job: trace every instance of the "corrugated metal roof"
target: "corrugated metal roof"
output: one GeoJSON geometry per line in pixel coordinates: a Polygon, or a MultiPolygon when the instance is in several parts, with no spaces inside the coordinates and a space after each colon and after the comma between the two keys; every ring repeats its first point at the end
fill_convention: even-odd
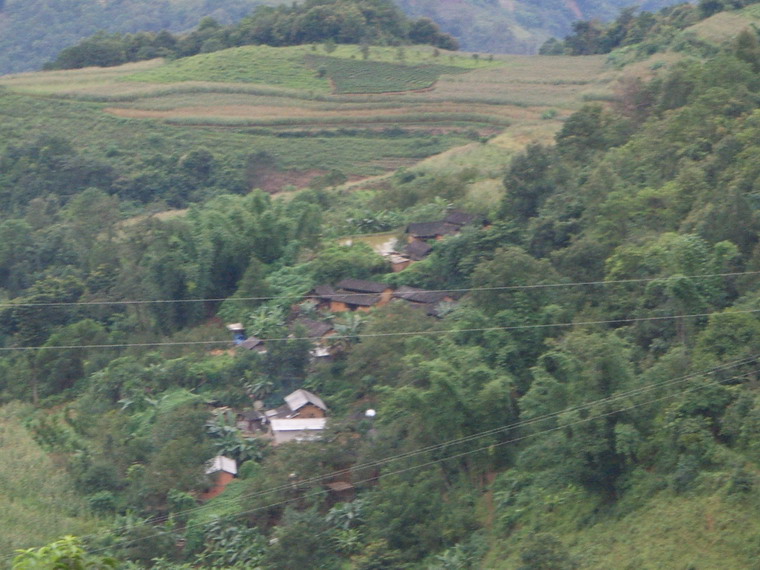
{"type": "Polygon", "coordinates": [[[290,410],[294,412],[306,405],[310,403],[326,411],[328,409],[321,398],[306,390],[302,389],[298,389],[288,395],[284,398],[290,410]]]}
{"type": "Polygon", "coordinates": [[[289,418],[287,419],[272,419],[271,422],[272,432],[296,431],[319,431],[324,429],[328,418],[289,418]]]}
{"type": "Polygon", "coordinates": [[[207,468],[205,472],[206,474],[210,474],[221,471],[227,472],[236,475],[237,473],[237,465],[235,459],[220,455],[215,457],[207,463],[207,468]]]}

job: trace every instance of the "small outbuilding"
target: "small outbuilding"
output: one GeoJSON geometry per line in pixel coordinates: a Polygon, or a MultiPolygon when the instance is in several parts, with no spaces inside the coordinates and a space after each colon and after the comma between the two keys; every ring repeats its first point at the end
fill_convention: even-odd
{"type": "Polygon", "coordinates": [[[206,500],[212,499],[222,493],[227,485],[237,476],[237,464],[235,460],[225,456],[219,455],[209,461],[205,472],[212,482],[212,486],[205,492],[201,495],[201,499],[206,500]]]}

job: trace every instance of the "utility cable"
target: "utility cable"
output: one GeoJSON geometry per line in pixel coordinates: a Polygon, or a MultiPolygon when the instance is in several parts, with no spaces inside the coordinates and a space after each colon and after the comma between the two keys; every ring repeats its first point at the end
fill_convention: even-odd
{"type": "MultiPolygon", "coordinates": [[[[353,471],[376,468],[404,459],[409,459],[415,456],[474,441],[482,438],[549,420],[568,413],[581,411],[596,406],[635,396],[656,389],[676,385],[703,376],[734,368],[758,360],[760,353],[733,361],[725,364],[672,379],[647,385],[537,417],[512,423],[471,435],[398,454],[378,460],[355,465],[348,469],[337,470],[326,474],[298,481],[299,486],[315,484],[353,471]]],[[[266,490],[240,495],[237,500],[256,498],[292,488],[295,482],[290,482],[266,490]]],[[[551,428],[478,449],[463,453],[466,454],[514,442],[543,433],[554,431],[558,428],[551,428]]],[[[198,506],[171,514],[175,516],[186,516],[203,509],[203,506],[198,506]]],[[[451,456],[431,462],[435,463],[458,457],[451,456]]],[[[259,508],[261,509],[279,506],[279,502],[259,508]]],[[[93,534],[80,537],[84,539],[97,537],[93,534]]],[[[371,477],[368,481],[356,481],[356,485],[375,479],[371,477]]],[[[753,373],[750,372],[734,378],[738,378],[753,373]]],[[[381,476],[391,475],[399,472],[392,472],[381,476]]],[[[626,409],[610,412],[617,413],[626,409]]],[[[248,514],[244,512],[235,515],[248,514]]],[[[566,424],[562,427],[573,424],[566,424]]],[[[696,389],[692,388],[685,391],[696,389]]]]}
{"type": "MultiPolygon", "coordinates": [[[[463,457],[521,441],[541,435],[566,429],[566,428],[600,419],[651,404],[673,398],[679,395],[700,389],[703,386],[696,386],[677,393],[664,396],[618,409],[594,415],[547,429],[469,450],[457,453],[449,456],[428,461],[420,464],[402,468],[391,472],[377,474],[354,483],[356,485],[361,485],[377,481],[382,478],[401,474],[463,457]]],[[[236,513],[232,516],[238,517],[259,511],[281,506],[306,499],[322,495],[324,491],[316,491],[280,501],[275,502],[236,513]]],[[[127,546],[147,539],[150,537],[141,537],[124,541],[119,541],[115,544],[121,546],[127,546]]],[[[184,530],[205,525],[208,521],[185,525],[184,530]]],[[[94,554],[112,549],[114,545],[112,544],[106,547],[90,551],[94,554]]],[[[286,486],[292,488],[293,483],[286,486]]]]}
{"type": "MultiPolygon", "coordinates": [[[[486,332],[538,329],[543,328],[585,326],[615,324],[622,325],[643,322],[651,322],[690,318],[703,318],[718,314],[751,314],[760,313],[760,309],[750,309],[742,310],[732,309],[726,313],[714,312],[690,314],[671,315],[587,321],[575,321],[567,322],[474,328],[392,332],[378,333],[359,333],[351,335],[332,335],[323,338],[330,340],[428,335],[438,335],[452,333],[486,332]]],[[[201,346],[230,345],[230,341],[210,341],[177,341],[146,343],[130,343],[108,344],[74,345],[48,346],[44,345],[0,347],[0,353],[18,351],[51,350],[126,348],[168,347],[181,346],[201,346]]],[[[291,336],[287,337],[267,338],[259,339],[263,342],[280,342],[298,340],[319,340],[313,337],[305,336],[300,337],[291,336]]]]}
{"type": "MultiPolygon", "coordinates": [[[[33,303],[0,303],[0,308],[33,307],[105,306],[116,305],[142,305],[165,304],[203,303],[230,301],[262,301],[315,298],[317,295],[307,293],[300,295],[233,297],[215,298],[173,299],[139,300],[101,301],[49,302],[33,303]]],[[[671,275],[649,278],[639,278],[559,283],[552,283],[525,285],[519,285],[442,289],[425,289],[420,291],[426,293],[446,293],[461,294],[477,291],[502,291],[591,286],[602,286],[618,284],[646,283],[665,280],[675,276],[671,275]]],[[[749,275],[759,275],[760,271],[746,271],[744,272],[733,272],[687,275],[681,277],[689,279],[694,279],[718,277],[735,277],[749,275]]],[[[335,292],[336,295],[364,296],[371,297],[378,294],[372,293],[335,292]]]]}

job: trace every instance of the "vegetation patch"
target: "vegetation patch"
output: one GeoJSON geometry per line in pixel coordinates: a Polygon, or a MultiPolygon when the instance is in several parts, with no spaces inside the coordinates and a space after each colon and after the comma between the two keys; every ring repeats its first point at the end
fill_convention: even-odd
{"type": "Polygon", "coordinates": [[[321,56],[307,55],[306,60],[310,66],[317,70],[317,75],[321,77],[329,77],[333,84],[336,93],[350,94],[357,93],[386,93],[425,89],[433,86],[440,76],[445,73],[461,73],[466,71],[459,67],[438,65],[421,65],[413,66],[377,61],[361,61],[321,56]]]}
{"type": "Polygon", "coordinates": [[[160,67],[139,72],[124,79],[128,81],[154,82],[165,83],[195,81],[234,83],[256,83],[321,92],[329,92],[329,81],[325,78],[317,77],[313,71],[304,64],[303,56],[307,49],[303,47],[276,48],[265,46],[245,46],[237,48],[180,59],[160,67]]]}

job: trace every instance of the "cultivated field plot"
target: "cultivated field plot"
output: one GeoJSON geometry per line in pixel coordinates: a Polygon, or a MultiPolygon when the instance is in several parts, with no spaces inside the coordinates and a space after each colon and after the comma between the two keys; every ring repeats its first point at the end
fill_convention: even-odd
{"type": "MultiPolygon", "coordinates": [[[[198,147],[216,149],[236,162],[261,149],[276,157],[279,170],[324,172],[339,169],[352,179],[381,174],[485,137],[505,132],[524,133],[540,130],[542,138],[556,131],[563,119],[589,99],[589,93],[610,94],[615,72],[606,72],[604,56],[576,57],[481,56],[436,50],[429,47],[372,47],[368,50],[357,46],[302,46],[283,48],[248,46],[168,62],[156,60],[117,67],[35,73],[0,77],[4,139],[12,140],[14,131],[29,139],[37,131],[73,136],[95,156],[108,152],[109,159],[136,164],[152,154],[179,154],[198,147]],[[102,149],[103,139],[113,140],[113,145],[102,149]]],[[[484,166],[510,146],[497,141],[497,148],[484,159],[484,166]]],[[[281,180],[301,180],[295,173],[281,180]]],[[[500,169],[504,160],[495,160],[494,166],[500,169]]]]}

